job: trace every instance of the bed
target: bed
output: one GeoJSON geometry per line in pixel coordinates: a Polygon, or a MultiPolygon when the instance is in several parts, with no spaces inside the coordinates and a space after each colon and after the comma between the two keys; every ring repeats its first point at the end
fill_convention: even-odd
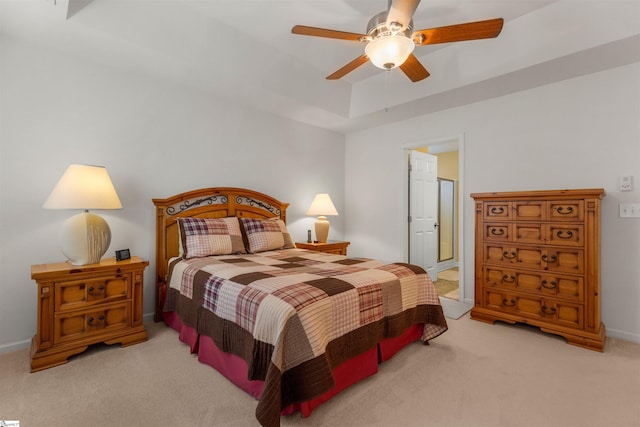
{"type": "Polygon", "coordinates": [[[286,228],[287,204],[262,193],[241,188],[219,187],[196,190],[153,201],[156,207],[156,293],[155,320],[165,322],[176,331],[200,361],[213,367],[237,386],[257,399],[256,418],[263,426],[279,426],[281,416],[298,411],[305,418],[318,406],[349,386],[376,373],[380,365],[409,343],[419,340],[427,343],[448,329],[433,283],[425,271],[416,266],[297,249],[286,228]]]}

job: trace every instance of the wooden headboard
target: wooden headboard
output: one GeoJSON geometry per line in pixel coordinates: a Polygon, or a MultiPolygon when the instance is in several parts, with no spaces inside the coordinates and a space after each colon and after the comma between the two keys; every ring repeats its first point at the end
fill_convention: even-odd
{"type": "Polygon", "coordinates": [[[262,218],[278,217],[286,222],[286,209],[290,205],[265,194],[247,189],[228,187],[215,187],[195,190],[175,195],[165,199],[152,199],[156,209],[156,251],[155,310],[154,321],[162,321],[161,310],[161,291],[167,280],[167,270],[169,259],[179,256],[179,242],[177,218],[184,217],[215,218],[227,217],[262,218]]]}

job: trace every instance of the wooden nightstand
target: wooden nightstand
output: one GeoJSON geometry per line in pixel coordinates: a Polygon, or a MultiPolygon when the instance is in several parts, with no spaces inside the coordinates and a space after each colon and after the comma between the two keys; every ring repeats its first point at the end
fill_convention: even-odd
{"type": "Polygon", "coordinates": [[[67,359],[71,356],[85,351],[89,345],[101,342],[108,344],[120,343],[123,347],[148,340],[143,324],[143,273],[149,263],[136,256],[128,260],[103,259],[100,263],[81,266],[75,266],[65,262],[49,264],[33,265],[31,269],[31,276],[38,284],[38,317],[37,334],[32,338],[31,355],[31,372],[37,371],[67,363],[67,359]]]}
{"type": "Polygon", "coordinates": [[[325,243],[316,243],[296,242],[296,247],[302,249],[312,250],[316,251],[329,253],[341,255],[347,255],[347,248],[350,242],[342,241],[329,241],[325,243]]]}

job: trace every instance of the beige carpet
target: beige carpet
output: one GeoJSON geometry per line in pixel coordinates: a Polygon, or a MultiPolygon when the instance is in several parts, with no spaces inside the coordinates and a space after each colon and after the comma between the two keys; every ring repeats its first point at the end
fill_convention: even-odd
{"type": "MultiPolygon", "coordinates": [[[[474,321],[466,315],[458,320],[449,320],[450,329],[427,346],[415,342],[381,366],[378,374],[347,390],[318,409],[307,419],[301,419],[298,414],[282,418],[282,426],[354,426],[539,427],[638,427],[640,421],[640,345],[608,338],[605,354],[568,345],[560,338],[544,334],[531,327],[500,324],[492,325],[474,321]]],[[[199,363],[177,339],[178,334],[161,324],[147,324],[151,340],[127,348],[99,346],[73,358],[68,364],[33,374],[29,373],[29,353],[27,349],[0,355],[0,419],[21,420],[21,427],[156,426],[255,426],[255,400],[229,383],[210,368],[199,363]]]]}

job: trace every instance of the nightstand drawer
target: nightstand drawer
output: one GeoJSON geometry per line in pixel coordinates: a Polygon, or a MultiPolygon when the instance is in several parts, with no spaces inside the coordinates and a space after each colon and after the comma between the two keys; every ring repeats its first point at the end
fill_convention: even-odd
{"type": "Polygon", "coordinates": [[[131,323],[131,303],[127,302],[94,308],[55,315],[54,332],[54,344],[58,344],[107,333],[130,327],[131,323]]]}
{"type": "Polygon", "coordinates": [[[70,281],[59,282],[55,283],[55,312],[65,311],[85,308],[97,304],[101,304],[125,300],[130,297],[130,274],[118,274],[84,280],[70,281]]]}

